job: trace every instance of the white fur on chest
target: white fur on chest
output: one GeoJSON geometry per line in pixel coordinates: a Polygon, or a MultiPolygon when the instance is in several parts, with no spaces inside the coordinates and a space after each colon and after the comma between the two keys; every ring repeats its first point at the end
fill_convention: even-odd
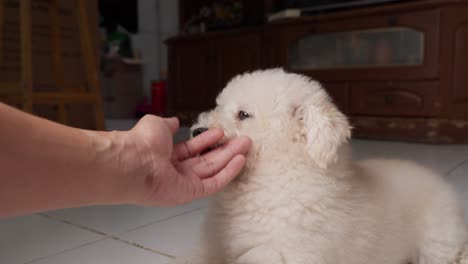
{"type": "MultiPolygon", "coordinates": [[[[367,263],[371,261],[380,260],[378,252],[388,238],[375,236],[386,223],[376,221],[376,215],[381,215],[385,209],[376,207],[368,201],[372,199],[371,194],[356,188],[346,180],[340,179],[335,175],[320,175],[319,171],[298,165],[299,166],[286,170],[272,165],[269,169],[261,168],[261,173],[252,172],[241,177],[249,177],[248,181],[241,179],[230,186],[218,196],[211,214],[209,225],[212,237],[223,254],[223,259],[228,259],[230,263],[266,263],[255,261],[259,256],[269,261],[268,263],[312,263],[314,259],[319,263],[367,263]],[[274,180],[276,184],[268,184],[274,180]]],[[[394,261],[388,257],[387,261],[394,261]]]]}
{"type": "Polygon", "coordinates": [[[301,259],[323,258],[327,256],[336,257],[338,253],[324,254],[323,249],[332,250],[335,243],[340,240],[339,234],[343,234],[341,228],[343,224],[334,221],[350,221],[343,217],[352,212],[346,201],[336,203],[337,195],[344,186],[337,185],[333,178],[320,176],[315,172],[308,168],[300,166],[287,170],[273,166],[268,169],[261,169],[262,174],[252,173],[242,177],[249,177],[248,183],[241,181],[234,183],[218,196],[212,215],[213,226],[217,226],[217,241],[221,243],[222,251],[226,253],[228,259],[241,259],[240,263],[256,263],[255,260],[247,261],[252,257],[260,255],[264,258],[268,257],[272,263],[299,263],[301,259]],[[295,251],[294,255],[288,255],[287,251],[295,251]],[[314,247],[321,244],[324,248],[314,247]],[[276,184],[267,184],[273,180],[276,184]]]}

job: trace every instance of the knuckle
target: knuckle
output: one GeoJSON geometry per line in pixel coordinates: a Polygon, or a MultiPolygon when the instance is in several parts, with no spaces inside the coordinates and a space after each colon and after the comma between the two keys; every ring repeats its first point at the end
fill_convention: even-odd
{"type": "Polygon", "coordinates": [[[153,119],[154,117],[154,116],[149,114],[145,114],[141,119],[144,121],[149,121],[153,119]]]}

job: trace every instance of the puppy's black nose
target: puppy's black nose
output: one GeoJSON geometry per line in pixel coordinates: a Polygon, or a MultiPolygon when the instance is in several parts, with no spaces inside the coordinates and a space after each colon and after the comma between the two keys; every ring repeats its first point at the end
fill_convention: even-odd
{"type": "Polygon", "coordinates": [[[209,129],[204,127],[201,127],[194,129],[192,133],[192,136],[195,137],[208,130],[209,129]]]}

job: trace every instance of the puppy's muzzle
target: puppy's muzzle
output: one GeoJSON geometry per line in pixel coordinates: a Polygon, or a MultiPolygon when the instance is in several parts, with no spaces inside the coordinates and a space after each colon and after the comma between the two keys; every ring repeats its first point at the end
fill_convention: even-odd
{"type": "Polygon", "coordinates": [[[199,135],[208,130],[208,128],[204,127],[200,127],[195,129],[192,131],[192,136],[195,137],[199,135]]]}

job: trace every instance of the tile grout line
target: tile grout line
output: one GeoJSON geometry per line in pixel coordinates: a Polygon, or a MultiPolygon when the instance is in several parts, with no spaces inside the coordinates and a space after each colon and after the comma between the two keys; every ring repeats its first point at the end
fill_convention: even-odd
{"type": "Polygon", "coordinates": [[[175,256],[162,252],[146,247],[135,242],[123,239],[113,235],[112,235],[108,237],[114,240],[119,241],[128,245],[136,247],[143,250],[149,251],[153,253],[174,259],[176,258],[175,256]]]}
{"type": "Polygon", "coordinates": [[[48,258],[56,256],[64,253],[67,252],[84,247],[98,242],[102,241],[106,239],[106,237],[103,237],[103,238],[96,240],[94,240],[72,248],[63,250],[59,252],[53,253],[49,255],[41,257],[36,258],[23,263],[23,264],[27,264],[34,263],[38,261],[44,260],[48,258]]]}
{"type": "Polygon", "coordinates": [[[42,216],[48,219],[60,222],[65,224],[74,226],[84,230],[98,234],[105,237],[109,236],[110,235],[106,233],[95,229],[78,224],[76,224],[70,221],[56,217],[43,213],[38,213],[38,215],[42,216]]]}
{"type": "Polygon", "coordinates": [[[206,208],[202,207],[198,207],[200,208],[195,208],[185,212],[171,216],[158,220],[150,222],[147,223],[137,227],[131,228],[123,232],[117,234],[115,235],[120,235],[128,233],[136,230],[142,228],[150,226],[150,225],[165,221],[169,220],[173,218],[187,214],[204,209],[206,208]]]}
{"type": "Polygon", "coordinates": [[[134,246],[141,249],[146,250],[171,258],[175,259],[176,257],[172,255],[149,248],[146,247],[135,242],[131,241],[119,237],[117,236],[122,235],[136,230],[142,228],[150,226],[150,225],[166,221],[170,219],[197,211],[204,209],[206,208],[202,207],[198,207],[191,210],[178,214],[165,218],[142,225],[138,227],[132,228],[126,231],[114,235],[110,235],[109,237],[115,240],[117,240],[132,246],[134,246]]]}
{"type": "Polygon", "coordinates": [[[199,210],[206,209],[203,207],[198,207],[191,210],[178,214],[155,221],[150,222],[146,224],[136,227],[114,235],[110,234],[88,227],[78,224],[74,223],[70,221],[49,215],[45,213],[37,213],[41,216],[50,220],[56,221],[79,228],[87,231],[101,235],[104,238],[89,242],[79,246],[46,256],[34,259],[25,263],[26,264],[38,261],[43,259],[61,254],[69,251],[83,247],[109,238],[126,244],[132,246],[161,255],[167,257],[175,259],[175,256],[146,247],[135,242],[126,240],[117,236],[120,235],[137,230],[137,229],[142,228],[177,217],[183,215],[188,214],[199,210]]]}
{"type": "Polygon", "coordinates": [[[448,170],[445,174],[444,172],[444,177],[447,177],[448,176],[457,169],[464,165],[466,163],[468,163],[468,158],[467,160],[463,160],[455,165],[452,169],[448,170]]]}
{"type": "MultiPolygon", "coordinates": [[[[103,236],[103,238],[90,242],[84,244],[76,247],[59,252],[55,254],[50,255],[36,259],[32,260],[32,261],[36,261],[44,259],[50,257],[54,256],[76,249],[107,239],[112,239],[126,244],[132,246],[160,255],[171,258],[175,259],[175,256],[149,248],[143,246],[139,244],[132,241],[128,241],[124,239],[117,237],[117,235],[108,234],[79,224],[76,224],[67,220],[58,218],[48,215],[41,213],[37,214],[46,218],[79,228],[84,230],[98,234],[103,236]]],[[[30,261],[24,264],[31,263],[32,262],[30,261]]]]}

